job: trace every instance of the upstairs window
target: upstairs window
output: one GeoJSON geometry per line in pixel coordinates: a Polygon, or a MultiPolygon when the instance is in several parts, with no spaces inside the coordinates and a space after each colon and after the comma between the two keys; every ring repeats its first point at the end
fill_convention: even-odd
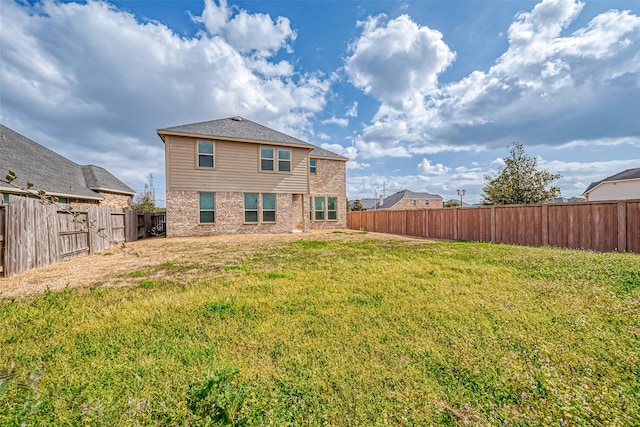
{"type": "Polygon", "coordinates": [[[328,220],[337,220],[337,198],[333,197],[328,197],[327,200],[327,216],[328,220]]]}
{"type": "Polygon", "coordinates": [[[278,149],[278,172],[291,172],[291,149],[278,149]]]}
{"type": "Polygon", "coordinates": [[[260,147],[260,171],[291,172],[291,149],[268,147],[260,147]]]}
{"type": "Polygon", "coordinates": [[[215,223],[215,193],[207,192],[200,192],[199,195],[199,207],[200,223],[215,223]]]}
{"type": "Polygon", "coordinates": [[[207,141],[198,141],[197,145],[198,151],[198,167],[209,168],[215,168],[214,153],[214,143],[207,141]]]}
{"type": "Polygon", "coordinates": [[[254,223],[258,222],[258,193],[244,193],[244,223],[254,223]]]}
{"type": "Polygon", "coordinates": [[[263,214],[262,222],[276,222],[276,198],[275,194],[262,194],[262,216],[263,214]]]}
{"type": "Polygon", "coordinates": [[[274,149],[270,147],[260,147],[260,169],[263,171],[274,171],[274,149]]]}
{"type": "Polygon", "coordinates": [[[315,159],[311,159],[309,164],[310,166],[310,173],[315,174],[317,169],[317,160],[315,159]]]}

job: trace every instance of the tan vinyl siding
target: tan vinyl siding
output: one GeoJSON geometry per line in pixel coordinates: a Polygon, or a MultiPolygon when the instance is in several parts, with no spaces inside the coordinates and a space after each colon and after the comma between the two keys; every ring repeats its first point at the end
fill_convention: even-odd
{"type": "Polygon", "coordinates": [[[291,173],[265,172],[259,172],[259,154],[260,144],[215,140],[215,169],[196,168],[196,147],[197,139],[172,136],[166,136],[166,149],[167,189],[175,191],[238,191],[284,193],[308,193],[308,149],[291,147],[291,169],[291,173]]]}

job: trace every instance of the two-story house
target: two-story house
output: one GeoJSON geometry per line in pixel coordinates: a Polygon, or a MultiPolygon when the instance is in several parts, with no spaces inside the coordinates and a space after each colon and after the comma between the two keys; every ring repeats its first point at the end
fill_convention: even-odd
{"type": "Polygon", "coordinates": [[[277,233],[346,227],[346,158],[303,141],[241,117],[227,118],[166,128],[156,130],[165,145],[166,185],[166,224],[168,237],[244,233],[277,233]]]}

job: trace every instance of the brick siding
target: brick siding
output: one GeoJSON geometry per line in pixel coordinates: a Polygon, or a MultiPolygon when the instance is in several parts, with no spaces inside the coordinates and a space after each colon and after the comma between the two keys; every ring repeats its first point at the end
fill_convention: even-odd
{"type": "Polygon", "coordinates": [[[347,224],[346,174],[346,162],[324,159],[317,159],[316,174],[310,174],[310,200],[307,205],[310,209],[308,218],[312,218],[310,227],[313,229],[327,229],[346,228],[347,224]],[[320,221],[316,221],[314,213],[311,209],[314,197],[325,197],[325,220],[320,221]],[[327,197],[337,197],[337,220],[328,220],[326,212],[327,197]]]}
{"type": "Polygon", "coordinates": [[[115,193],[107,192],[99,192],[104,199],[99,202],[99,207],[112,208],[121,208],[130,209],[132,206],[132,196],[115,193]]]}
{"type": "MultiPolygon", "coordinates": [[[[294,195],[286,193],[276,193],[276,223],[262,223],[250,224],[244,223],[244,193],[236,192],[215,192],[215,224],[199,224],[199,197],[198,192],[190,191],[167,191],[166,211],[167,231],[167,237],[201,236],[206,235],[229,234],[274,233],[280,233],[291,232],[300,221],[301,213],[295,220],[293,204],[294,195]]],[[[257,216],[262,217],[260,208],[257,216]]]]}
{"type": "Polygon", "coordinates": [[[392,210],[413,210],[434,209],[443,208],[443,200],[438,198],[436,199],[412,199],[409,198],[401,200],[389,209],[392,210]],[[428,200],[430,204],[426,204],[426,200],[428,200]],[[416,200],[415,207],[414,204],[414,200],[416,200]]]}

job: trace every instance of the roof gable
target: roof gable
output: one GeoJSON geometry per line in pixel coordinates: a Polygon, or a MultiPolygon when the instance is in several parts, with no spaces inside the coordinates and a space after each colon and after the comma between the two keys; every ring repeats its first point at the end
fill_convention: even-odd
{"type": "MultiPolygon", "coordinates": [[[[36,187],[54,195],[99,200],[104,198],[88,184],[86,175],[83,167],[5,126],[0,124],[0,173],[5,174],[10,170],[14,171],[18,177],[15,184],[21,188],[27,188],[27,181],[32,182],[36,187]]],[[[136,193],[104,169],[96,166],[87,166],[97,170],[97,176],[92,182],[98,190],[101,182],[113,184],[111,191],[133,194],[136,193]]],[[[18,189],[4,185],[5,190],[13,191],[18,189]]]]}
{"type": "Polygon", "coordinates": [[[302,147],[311,149],[315,148],[315,146],[296,138],[238,116],[227,118],[195,123],[171,127],[157,130],[157,132],[160,136],[168,134],[182,134],[197,135],[225,139],[243,140],[255,142],[268,142],[302,147]]]}
{"type": "Polygon", "coordinates": [[[311,149],[310,157],[333,160],[348,161],[349,159],[330,151],[254,122],[239,116],[227,118],[195,123],[165,128],[157,130],[158,135],[164,140],[164,136],[174,134],[178,135],[199,136],[248,142],[281,144],[289,146],[311,149]]]}
{"type": "Polygon", "coordinates": [[[432,199],[443,199],[440,195],[428,193],[429,192],[414,192],[410,190],[401,190],[385,198],[383,204],[378,208],[383,209],[387,209],[392,207],[404,199],[419,199],[423,200],[432,199]]]}
{"type": "Polygon", "coordinates": [[[628,169],[608,177],[602,180],[591,183],[583,193],[586,194],[596,187],[605,182],[619,181],[624,180],[636,179],[640,179],[640,168],[631,168],[633,169],[628,169]]]}

